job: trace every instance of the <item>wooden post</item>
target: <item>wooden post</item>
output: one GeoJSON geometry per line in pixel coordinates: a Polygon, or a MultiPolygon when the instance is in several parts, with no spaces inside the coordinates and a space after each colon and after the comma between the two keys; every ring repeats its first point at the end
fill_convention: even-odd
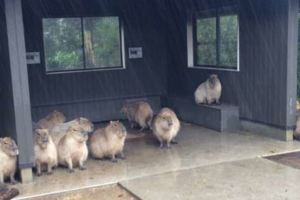
{"type": "Polygon", "coordinates": [[[29,91],[28,76],[26,60],[26,55],[24,31],[22,11],[22,0],[5,0],[5,10],[7,29],[8,46],[9,50],[10,68],[12,86],[14,110],[15,126],[15,138],[20,150],[19,158],[18,159],[19,167],[21,170],[21,177],[22,181],[27,182],[32,180],[32,173],[31,169],[33,165],[33,161],[34,157],[33,150],[32,124],[31,115],[31,109],[29,91]]]}
{"type": "Polygon", "coordinates": [[[288,9],[287,32],[287,74],[286,81],[287,79],[286,88],[286,102],[287,100],[286,107],[286,126],[291,130],[293,130],[295,124],[296,114],[297,87],[297,67],[300,67],[300,66],[297,66],[298,46],[298,22],[299,4],[298,0],[288,0],[288,9]]]}

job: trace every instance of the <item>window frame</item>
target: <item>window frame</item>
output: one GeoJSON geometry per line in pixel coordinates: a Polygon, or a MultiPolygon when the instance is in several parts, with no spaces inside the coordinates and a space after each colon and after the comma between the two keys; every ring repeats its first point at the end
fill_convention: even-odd
{"type": "Polygon", "coordinates": [[[114,15],[110,16],[57,16],[43,17],[41,20],[43,43],[42,48],[43,48],[42,53],[42,58],[41,60],[44,67],[45,73],[48,75],[55,74],[76,73],[88,72],[99,71],[118,70],[122,70],[126,69],[125,50],[124,32],[124,28],[123,21],[120,16],[114,15]],[[82,36],[82,43],[81,47],[82,51],[82,59],[83,64],[82,68],[78,69],[74,69],[54,70],[48,71],[47,68],[46,64],[46,60],[44,30],[44,25],[43,20],[48,19],[60,19],[62,18],[66,18],[64,19],[72,18],[76,18],[80,19],[81,28],[80,29],[82,36]],[[108,67],[90,67],[90,68],[86,66],[86,59],[84,31],[84,18],[104,18],[107,17],[117,17],[118,19],[119,25],[119,29],[120,51],[120,66],[108,67]]]}
{"type": "Polygon", "coordinates": [[[219,8],[215,8],[208,10],[201,11],[193,13],[189,18],[187,24],[188,57],[188,68],[204,69],[215,70],[227,71],[231,71],[240,72],[240,43],[239,16],[236,8],[234,7],[224,7],[228,13],[224,12],[220,12],[221,9],[225,9],[223,7],[219,8]],[[215,43],[216,51],[216,65],[202,64],[197,64],[197,55],[198,57],[197,50],[198,46],[197,33],[197,20],[206,18],[214,18],[216,21],[216,45],[215,43]],[[221,39],[220,24],[220,18],[223,16],[230,16],[230,15],[238,17],[237,18],[237,66],[232,66],[220,65],[220,56],[221,56],[220,52],[221,42],[220,37],[221,39]]]}

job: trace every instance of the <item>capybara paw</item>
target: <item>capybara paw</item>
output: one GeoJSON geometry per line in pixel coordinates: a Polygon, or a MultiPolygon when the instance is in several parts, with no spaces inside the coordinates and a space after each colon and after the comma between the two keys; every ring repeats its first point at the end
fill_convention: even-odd
{"type": "Polygon", "coordinates": [[[54,172],[51,171],[47,172],[47,175],[52,175],[53,173],[54,172]]]}
{"type": "Polygon", "coordinates": [[[88,169],[84,166],[80,166],[79,169],[82,170],[82,171],[88,169]]]}
{"type": "Polygon", "coordinates": [[[123,156],[119,156],[119,159],[124,160],[126,160],[126,158],[123,154],[123,156]]]}
{"type": "Polygon", "coordinates": [[[124,154],[121,154],[117,155],[117,158],[122,159],[120,160],[125,160],[126,158],[124,154]]]}
{"type": "Polygon", "coordinates": [[[74,173],[75,172],[74,169],[70,169],[69,168],[68,173],[74,173]]]}
{"type": "Polygon", "coordinates": [[[16,180],[13,180],[9,183],[13,185],[14,185],[18,183],[16,180]]]}
{"type": "Polygon", "coordinates": [[[42,173],[37,173],[37,176],[42,176],[42,173]]]}
{"type": "Polygon", "coordinates": [[[171,144],[178,144],[178,141],[174,140],[173,141],[172,139],[171,144]]]}
{"type": "Polygon", "coordinates": [[[111,162],[116,163],[118,162],[118,160],[114,158],[115,159],[111,159],[111,162]]]}

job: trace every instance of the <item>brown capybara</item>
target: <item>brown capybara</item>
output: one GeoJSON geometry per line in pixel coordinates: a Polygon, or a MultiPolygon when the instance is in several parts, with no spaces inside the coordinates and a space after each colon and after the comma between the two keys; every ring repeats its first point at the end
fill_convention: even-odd
{"type": "Polygon", "coordinates": [[[50,131],[50,134],[55,144],[58,145],[58,144],[60,140],[66,133],[69,128],[74,125],[76,126],[79,125],[82,129],[83,132],[87,132],[89,133],[93,131],[94,130],[94,126],[92,122],[86,118],[82,117],[81,117],[65,123],[55,125],[50,131]]]}
{"type": "Polygon", "coordinates": [[[153,111],[149,103],[143,101],[139,101],[139,102],[128,103],[123,106],[121,110],[121,114],[122,112],[127,118],[132,128],[133,128],[136,123],[141,129],[140,130],[140,131],[144,130],[146,128],[150,128],[153,116],[153,111]]]}
{"type": "Polygon", "coordinates": [[[123,150],[127,133],[126,129],[122,123],[118,121],[111,121],[105,128],[101,128],[96,130],[92,135],[90,138],[89,145],[90,152],[91,156],[98,159],[102,159],[106,157],[110,157],[113,162],[116,162],[116,156],[118,156],[122,159],[124,159],[124,155],[123,150]]]}
{"type": "Polygon", "coordinates": [[[50,113],[44,118],[38,121],[35,127],[41,129],[46,129],[51,130],[55,125],[63,123],[66,121],[66,118],[64,114],[63,113],[56,110],[54,110],[54,111],[50,113]]]}
{"type": "Polygon", "coordinates": [[[34,147],[35,157],[35,163],[37,171],[37,175],[39,176],[42,174],[42,170],[44,166],[46,167],[47,171],[48,174],[52,174],[52,169],[58,165],[58,159],[56,146],[53,141],[49,133],[48,129],[36,129],[35,132],[35,143],[34,147]]]}
{"type": "Polygon", "coordinates": [[[88,155],[88,150],[86,142],[87,142],[88,137],[88,133],[83,131],[81,126],[79,125],[72,125],[67,131],[67,132],[61,139],[58,144],[57,151],[58,149],[58,161],[60,165],[68,167],[70,173],[74,172],[73,166],[74,167],[78,166],[80,170],[84,170],[87,168],[83,165],[87,159],[88,155]]]}
{"type": "Polygon", "coordinates": [[[14,140],[8,137],[4,137],[6,138],[0,138],[0,183],[4,183],[4,182],[6,178],[10,178],[10,180],[11,184],[15,184],[17,183],[14,177],[16,171],[16,167],[17,157],[19,153],[18,147],[17,146],[14,140]]]}
{"type": "Polygon", "coordinates": [[[199,85],[194,94],[196,104],[211,104],[215,102],[218,104],[220,103],[220,99],[222,91],[222,86],[220,81],[217,75],[216,74],[212,74],[207,80],[199,85]]]}
{"type": "Polygon", "coordinates": [[[155,118],[154,118],[152,126],[153,133],[159,141],[160,143],[160,148],[163,148],[164,142],[165,142],[168,148],[170,147],[170,143],[174,140],[178,133],[180,129],[180,122],[177,117],[175,113],[175,112],[168,108],[163,108],[155,118]]]}

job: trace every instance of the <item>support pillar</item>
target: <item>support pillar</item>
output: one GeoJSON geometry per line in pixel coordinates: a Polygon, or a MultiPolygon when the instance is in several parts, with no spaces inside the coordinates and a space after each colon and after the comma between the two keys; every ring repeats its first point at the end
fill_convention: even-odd
{"type": "Polygon", "coordinates": [[[32,125],[31,114],[31,110],[29,89],[28,78],[27,66],[26,61],[26,55],[24,31],[23,19],[22,10],[22,0],[4,0],[6,21],[7,29],[7,34],[9,54],[10,66],[10,72],[12,85],[13,101],[15,124],[15,131],[14,136],[19,148],[20,153],[18,159],[18,164],[21,171],[21,180],[27,182],[32,180],[32,174],[31,169],[33,165],[34,158],[33,147],[32,125]]]}

